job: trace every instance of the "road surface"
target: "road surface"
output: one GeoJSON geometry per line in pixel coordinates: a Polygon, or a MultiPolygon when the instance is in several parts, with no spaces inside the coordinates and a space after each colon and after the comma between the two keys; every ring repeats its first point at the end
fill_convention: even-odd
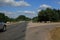
{"type": "Polygon", "coordinates": [[[0,40],[25,40],[25,33],[27,25],[28,22],[23,22],[21,23],[15,24],[7,26],[7,31],[5,32],[0,32],[0,40]]]}
{"type": "Polygon", "coordinates": [[[21,22],[23,23],[19,23],[7,26],[7,31],[5,32],[0,32],[0,40],[49,40],[50,38],[49,31],[56,27],[57,25],[57,27],[60,26],[60,24],[54,25],[56,24],[51,24],[47,25],[49,24],[45,25],[41,25],[37,27],[36,25],[36,27],[32,27],[28,25],[27,26],[28,22],[21,22]]]}

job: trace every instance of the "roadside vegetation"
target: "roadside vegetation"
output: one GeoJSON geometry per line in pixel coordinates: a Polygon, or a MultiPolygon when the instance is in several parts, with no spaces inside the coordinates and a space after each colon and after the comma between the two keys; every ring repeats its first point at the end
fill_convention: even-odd
{"type": "Polygon", "coordinates": [[[21,15],[17,17],[16,20],[17,21],[30,21],[31,19],[23,15],[21,15]]]}
{"type": "Polygon", "coordinates": [[[59,22],[60,20],[60,10],[58,9],[54,9],[49,8],[39,11],[38,16],[33,18],[33,21],[36,22],[43,22],[41,21],[48,22],[46,21],[55,22],[59,22]]]}
{"type": "Polygon", "coordinates": [[[24,21],[30,21],[31,19],[23,15],[21,15],[16,18],[11,18],[7,16],[3,13],[0,13],[0,21],[5,22],[13,22],[24,21]]]}
{"type": "Polygon", "coordinates": [[[20,15],[16,18],[10,18],[3,13],[0,13],[0,22],[1,20],[6,22],[7,21],[11,22],[14,21],[12,22],[21,21],[28,21],[32,20],[34,22],[44,22],[42,21],[47,22],[47,21],[54,22],[60,22],[60,10],[58,9],[54,9],[49,8],[42,10],[38,12],[38,16],[32,18],[32,19],[28,17],[27,17],[24,15],[20,15]]]}

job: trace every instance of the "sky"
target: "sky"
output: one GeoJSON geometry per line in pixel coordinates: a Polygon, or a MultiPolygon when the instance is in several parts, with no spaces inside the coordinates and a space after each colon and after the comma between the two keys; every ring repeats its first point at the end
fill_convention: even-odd
{"type": "Polygon", "coordinates": [[[14,18],[18,17],[20,15],[24,15],[28,17],[32,18],[38,15],[38,12],[42,10],[42,9],[51,8],[60,9],[60,0],[0,0],[0,12],[5,13],[5,15],[10,16],[8,17],[14,18]]]}

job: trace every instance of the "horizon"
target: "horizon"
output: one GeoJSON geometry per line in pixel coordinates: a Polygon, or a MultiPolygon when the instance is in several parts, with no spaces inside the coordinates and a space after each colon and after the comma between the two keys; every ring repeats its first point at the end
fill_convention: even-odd
{"type": "Polygon", "coordinates": [[[58,0],[33,0],[35,1],[31,0],[0,0],[0,12],[6,13],[4,14],[8,16],[8,17],[15,18],[19,16],[20,15],[24,15],[30,18],[32,18],[36,16],[37,16],[38,12],[42,10],[43,9],[49,8],[60,9],[60,1],[58,0]]]}

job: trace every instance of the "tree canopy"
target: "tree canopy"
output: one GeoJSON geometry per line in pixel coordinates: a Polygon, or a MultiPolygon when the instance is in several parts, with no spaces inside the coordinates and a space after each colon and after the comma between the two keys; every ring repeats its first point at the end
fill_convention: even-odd
{"type": "Polygon", "coordinates": [[[18,21],[27,21],[31,20],[31,19],[23,15],[19,15],[16,19],[18,21]]]}
{"type": "Polygon", "coordinates": [[[41,10],[38,14],[38,21],[59,21],[60,17],[60,10],[52,9],[48,8],[45,10],[41,10]]]}
{"type": "Polygon", "coordinates": [[[6,14],[2,13],[0,13],[0,22],[6,22],[8,20],[6,18],[8,17],[4,15],[6,14]]]}

